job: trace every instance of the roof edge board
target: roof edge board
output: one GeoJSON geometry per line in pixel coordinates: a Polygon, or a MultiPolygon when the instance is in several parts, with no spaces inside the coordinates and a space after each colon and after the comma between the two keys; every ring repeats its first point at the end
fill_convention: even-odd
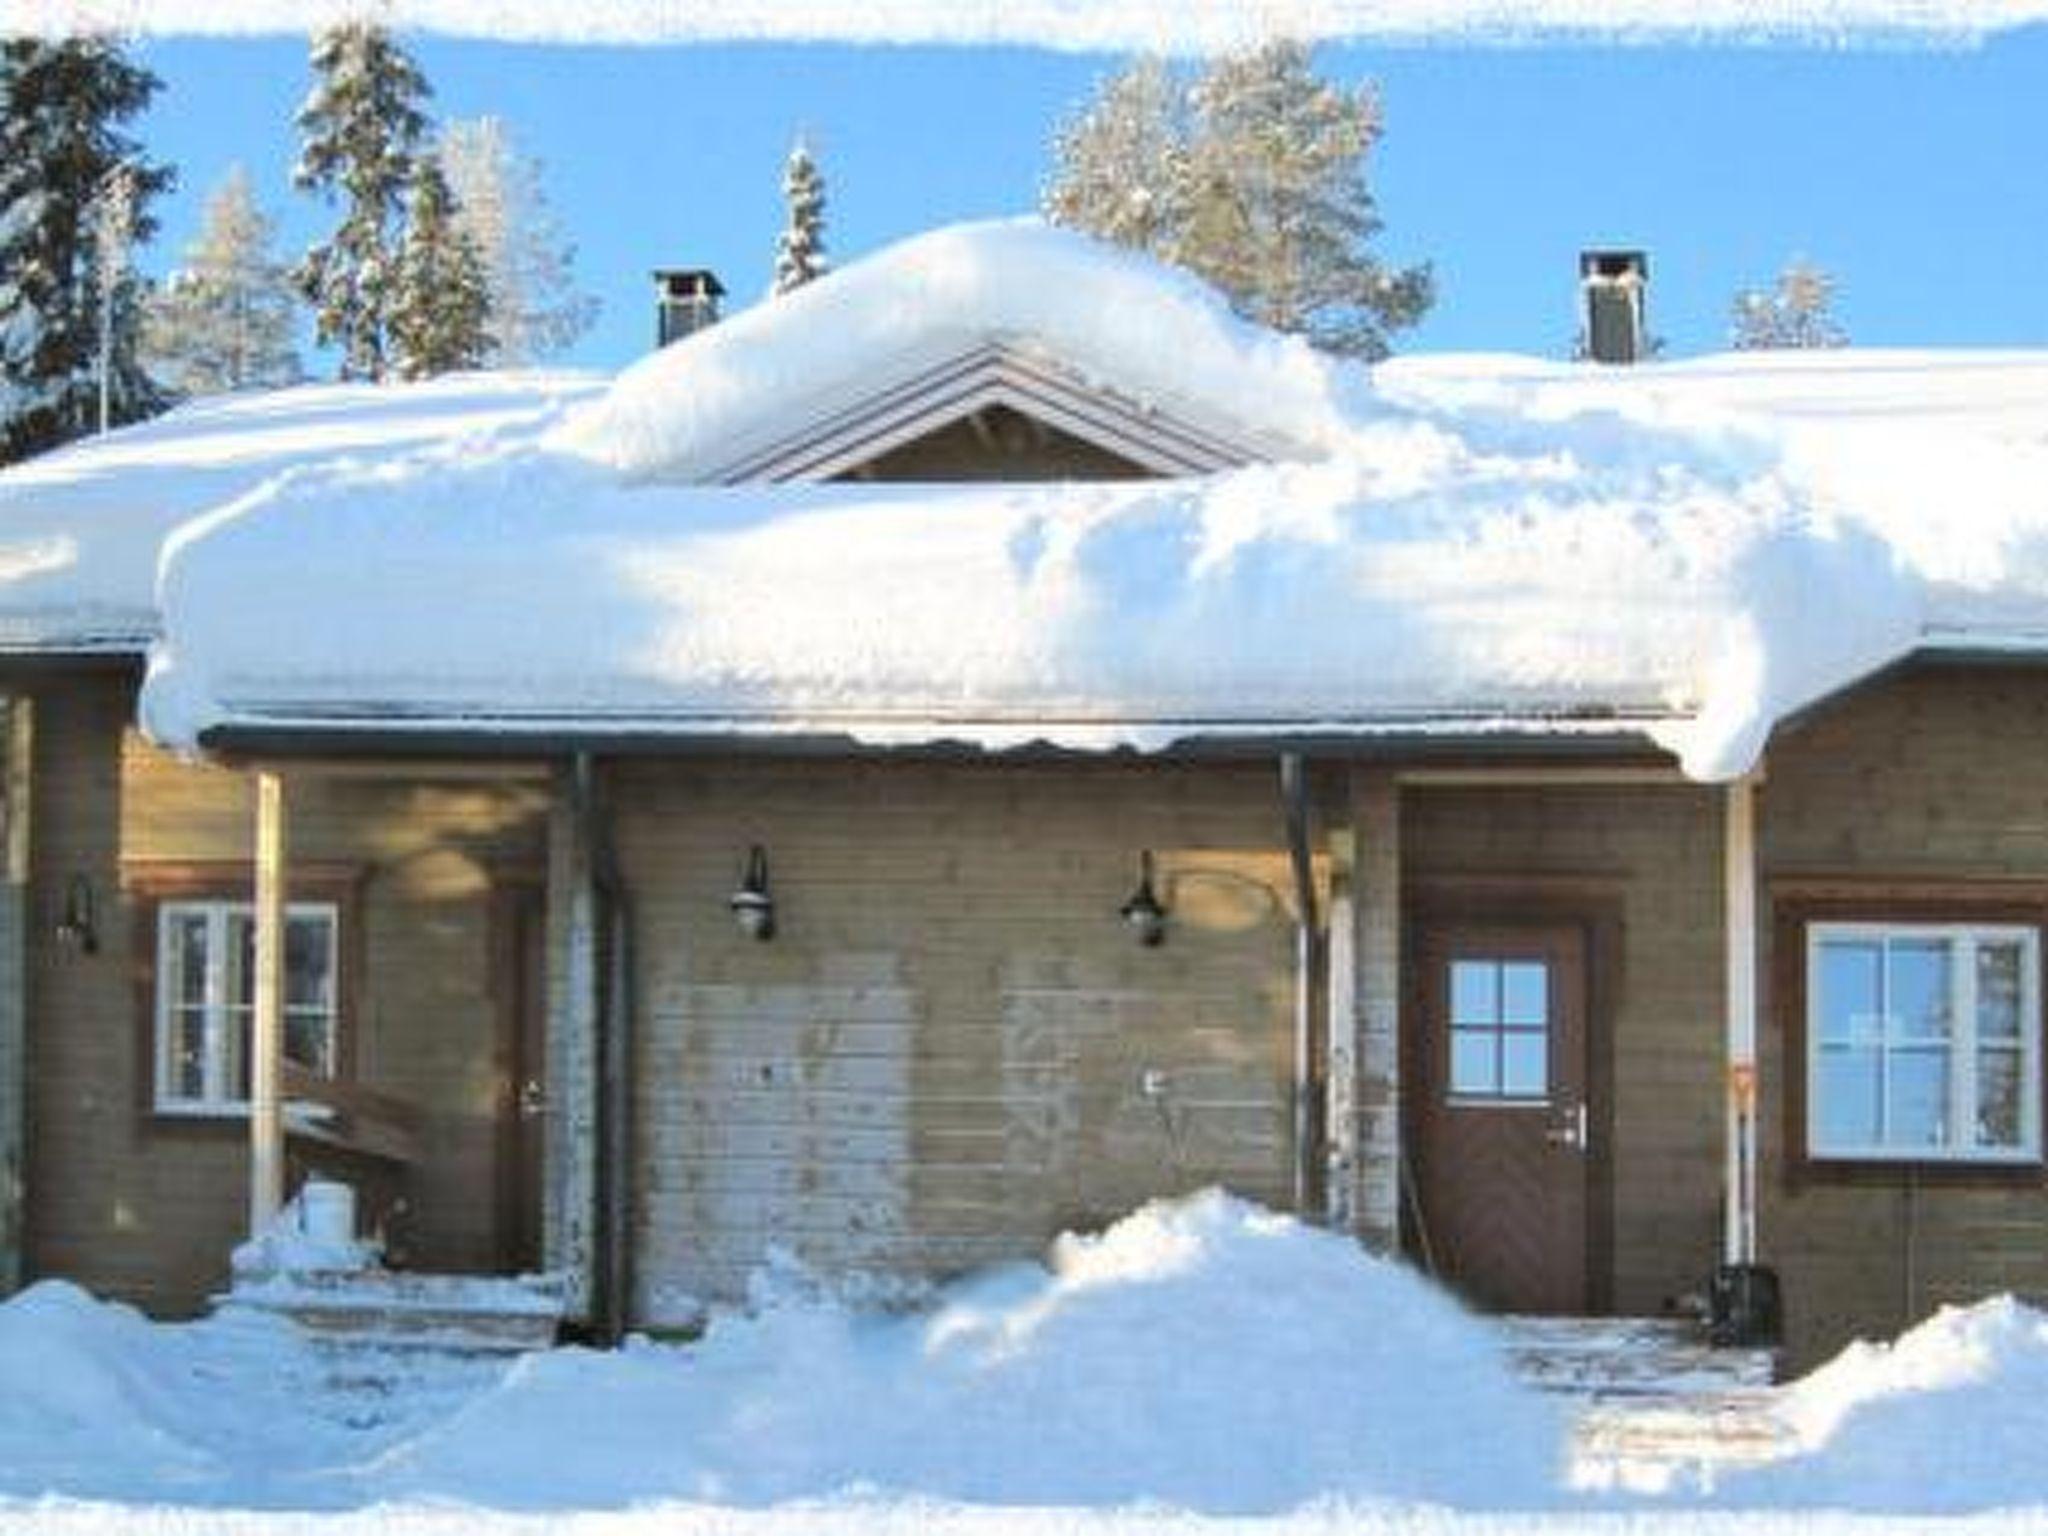
{"type": "Polygon", "coordinates": [[[1003,401],[1036,414],[1100,448],[1167,475],[1203,473],[1304,452],[1300,445],[1268,440],[1253,432],[1198,420],[1172,405],[1142,406],[1061,366],[1049,353],[994,339],[953,353],[934,364],[919,368],[811,421],[807,426],[724,461],[703,478],[715,484],[822,479],[957,420],[959,401],[998,386],[1016,396],[1003,401]]]}

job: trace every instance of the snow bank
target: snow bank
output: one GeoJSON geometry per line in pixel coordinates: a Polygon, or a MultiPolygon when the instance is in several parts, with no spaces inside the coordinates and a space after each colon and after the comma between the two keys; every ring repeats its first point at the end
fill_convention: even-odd
{"type": "Polygon", "coordinates": [[[686,1348],[642,1345],[612,1357],[568,1350],[530,1359],[448,1424],[390,1455],[376,1471],[380,1485],[411,1498],[455,1498],[504,1506],[705,1500],[742,1506],[819,1499],[864,1489],[871,1495],[1010,1505],[1158,1504],[1211,1512],[1275,1512],[1325,1498],[1437,1502],[1462,1507],[1539,1507],[1553,1500],[1562,1427],[1548,1407],[1511,1382],[1491,1335],[1410,1271],[1363,1256],[1354,1244],[1214,1193],[1147,1207],[1097,1237],[1063,1237],[1044,1265],[995,1272],[952,1287],[929,1314],[858,1317],[826,1302],[794,1300],[749,1316],[719,1315],[702,1343],[686,1348]]]}
{"type": "Polygon", "coordinates": [[[155,590],[161,544],[174,528],[308,462],[367,462],[410,448],[438,447],[443,452],[478,452],[538,430],[568,402],[595,392],[600,382],[586,375],[538,372],[459,376],[408,386],[322,385],[201,400],[144,424],[70,446],[0,473],[0,649],[141,649],[158,630],[155,590]]]}
{"type": "Polygon", "coordinates": [[[608,393],[570,418],[551,441],[632,477],[705,480],[854,398],[870,398],[992,337],[1044,353],[1103,389],[1243,435],[1261,432],[1281,446],[1330,448],[1366,403],[1365,377],[1290,339],[1238,319],[1211,288],[1186,275],[1083,236],[1026,219],[955,225],[910,239],[708,328],[627,368],[608,393]]]}
{"type": "MultiPolygon", "coordinates": [[[[1256,5],[1189,5],[1178,0],[1005,0],[1000,4],[962,4],[960,0],[775,0],[695,0],[687,6],[664,0],[498,0],[486,7],[447,0],[383,0],[378,13],[388,24],[462,36],[559,43],[771,41],[866,43],[1017,44],[1113,53],[1145,49],[1185,52],[1237,48],[1261,41],[1275,29],[1310,40],[1531,40],[1563,36],[1682,41],[1811,38],[1833,45],[1861,37],[1891,41],[1965,42],[2048,18],[2043,0],[1322,0],[1256,5]]],[[[350,0],[253,0],[228,8],[213,0],[11,0],[10,28],[55,31],[74,29],[162,34],[299,33],[359,14],[350,0]]]]}
{"type": "Polygon", "coordinates": [[[1274,1513],[1321,1501],[1531,1509],[1556,1501],[1562,1426],[1549,1404],[1514,1384],[1491,1332],[1410,1271],[1366,1256],[1353,1243],[1214,1193],[1147,1207],[1098,1236],[1061,1238],[1046,1263],[989,1271],[947,1287],[917,1314],[863,1314],[787,1284],[750,1314],[719,1314],[701,1343],[549,1352],[516,1363],[425,1358],[394,1363],[390,1390],[352,1390],[365,1365],[338,1371],[283,1325],[239,1311],[190,1325],[157,1325],[48,1283],[0,1306],[0,1501],[54,1495],[299,1509],[459,1503],[478,1509],[617,1509],[658,1500],[693,1500],[729,1508],[825,1500],[1023,1507],[1149,1505],[1213,1512],[1274,1513]]]}
{"type": "Polygon", "coordinates": [[[1780,1411],[1800,1442],[1794,1457],[1733,1481],[1726,1494],[1734,1503],[1817,1505],[1882,1512],[1940,1514],[2048,1503],[2048,1315],[2006,1297],[1965,1308],[1947,1306],[1888,1345],[1860,1343],[1785,1391],[1780,1411]]]}
{"type": "Polygon", "coordinates": [[[44,1280],[0,1305],[0,1468],[0,1491],[33,1491],[41,1487],[106,1489],[109,1470],[116,1477],[141,1469],[170,1481],[199,1467],[204,1460],[151,1412],[159,1399],[150,1367],[160,1351],[156,1328],[136,1311],[99,1302],[66,1282],[44,1280]]]}

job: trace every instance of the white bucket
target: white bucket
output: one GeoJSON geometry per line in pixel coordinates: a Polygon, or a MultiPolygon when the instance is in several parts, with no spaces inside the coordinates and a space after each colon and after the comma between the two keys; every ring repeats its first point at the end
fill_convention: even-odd
{"type": "Polygon", "coordinates": [[[305,1237],[318,1243],[342,1246],[354,1242],[356,1218],[356,1195],[352,1187],[338,1182],[316,1179],[305,1182],[300,1191],[301,1224],[305,1237]]]}

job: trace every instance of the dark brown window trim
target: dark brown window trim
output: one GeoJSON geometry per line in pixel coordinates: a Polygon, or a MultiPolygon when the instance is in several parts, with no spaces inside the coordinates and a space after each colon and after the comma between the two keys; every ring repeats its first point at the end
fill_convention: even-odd
{"type": "MultiPolygon", "coordinates": [[[[123,860],[120,873],[122,892],[130,907],[131,963],[136,1071],[134,1105],[139,1120],[151,1134],[203,1140],[246,1135],[247,1112],[227,1109],[218,1113],[160,1111],[156,1104],[156,983],[159,905],[170,900],[254,901],[254,863],[246,860],[150,860],[123,860]]],[[[363,941],[362,894],[369,872],[366,865],[337,861],[292,862],[287,879],[288,900],[332,903],[337,911],[336,1077],[345,1081],[355,1077],[363,941]]]]}
{"type": "MultiPolygon", "coordinates": [[[[2040,1156],[2021,1162],[1909,1159],[1880,1160],[1813,1157],[1808,1151],[1807,928],[1815,922],[1998,924],[2033,927],[2041,936],[2041,954],[2048,961],[2048,881],[2018,877],[1957,878],[1886,875],[1786,875],[1768,881],[1771,945],[1769,1006],[1781,1040],[1779,1079],[1783,1084],[1784,1187],[1790,1192],[1813,1186],[2029,1188],[2048,1185],[2048,1162],[2040,1156]]],[[[2048,1039],[2042,1041],[2041,1095],[2044,1126],[2048,1126],[2048,1039]]],[[[2048,1034],[2048,1018],[2039,1025],[2048,1034]]]]}

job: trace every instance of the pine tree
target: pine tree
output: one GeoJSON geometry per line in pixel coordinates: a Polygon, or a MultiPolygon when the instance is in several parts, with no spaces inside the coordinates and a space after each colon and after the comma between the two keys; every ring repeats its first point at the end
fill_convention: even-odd
{"type": "Polygon", "coordinates": [[[455,206],[437,156],[428,154],[417,161],[404,236],[396,261],[389,316],[390,366],[402,380],[420,380],[446,372],[480,367],[491,349],[488,285],[483,262],[471,238],[456,225],[455,206]]]}
{"type": "Polygon", "coordinates": [[[106,39],[87,37],[52,42],[19,37],[0,42],[0,463],[26,457],[93,430],[98,420],[104,357],[109,419],[119,424],[159,410],[163,400],[136,356],[140,287],[126,258],[129,244],[149,239],[157,224],[147,205],[174,180],[169,168],[149,162],[121,126],[144,110],[161,83],[106,39]]]}
{"type": "Polygon", "coordinates": [[[396,235],[415,158],[428,126],[421,105],[431,92],[416,65],[381,27],[351,22],[319,34],[310,54],[316,83],[296,119],[304,141],[293,179],[300,188],[342,198],[343,219],[330,239],[309,249],[294,275],[302,293],[315,308],[318,340],[342,347],[341,377],[373,380],[384,377],[396,235]]]}
{"type": "Polygon", "coordinates": [[[829,268],[823,234],[826,195],[823,178],[807,145],[800,138],[793,146],[784,169],[783,190],[787,211],[785,227],[779,237],[770,294],[782,295],[824,274],[829,268]]]}
{"type": "Polygon", "coordinates": [[[1848,344],[1848,334],[1831,312],[1837,282],[1829,272],[1802,258],[1794,258],[1780,273],[1771,292],[1752,287],[1738,292],[1732,303],[1731,345],[1740,350],[1836,348],[1848,344]]]}
{"type": "Polygon", "coordinates": [[[448,123],[440,138],[442,168],[455,202],[457,226],[468,234],[484,263],[494,344],[487,365],[519,368],[553,357],[569,349],[592,325],[599,307],[595,298],[578,290],[574,278],[575,245],[564,234],[543,189],[541,162],[520,152],[504,122],[494,117],[448,123]]]}
{"type": "Polygon", "coordinates": [[[1307,47],[1282,41],[1218,60],[1193,76],[1177,75],[1156,60],[1141,60],[1104,84],[1093,101],[1057,134],[1054,173],[1042,198],[1046,217],[1180,264],[1222,289],[1241,314],[1340,354],[1376,358],[1387,355],[1389,332],[1415,323],[1434,300],[1430,268],[1389,269],[1369,249],[1382,226],[1366,178],[1367,158],[1383,132],[1378,96],[1368,87],[1347,89],[1316,76],[1307,47]]]}
{"type": "Polygon", "coordinates": [[[149,306],[145,331],[146,357],[156,377],[179,395],[198,396],[248,388],[278,387],[299,381],[303,373],[294,342],[297,302],[287,268],[273,256],[274,222],[257,202],[251,178],[244,167],[235,164],[208,197],[199,233],[185,250],[185,265],[169,275],[149,306]]]}

